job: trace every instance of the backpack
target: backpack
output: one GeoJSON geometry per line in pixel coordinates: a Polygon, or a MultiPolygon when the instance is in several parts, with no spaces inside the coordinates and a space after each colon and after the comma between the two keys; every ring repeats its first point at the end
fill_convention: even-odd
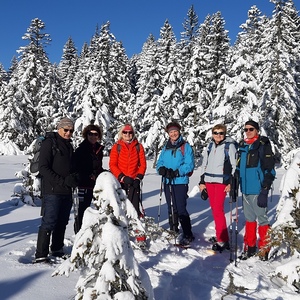
{"type": "MultiPolygon", "coordinates": [[[[138,142],[135,146],[137,150],[137,153],[141,152],[140,151],[140,145],[138,142]]],[[[119,144],[117,144],[117,149],[118,155],[120,153],[121,149],[122,146],[119,144]]]]}
{"type": "MultiPolygon", "coordinates": [[[[232,139],[231,141],[227,141],[225,142],[224,153],[225,157],[225,161],[229,160],[229,150],[230,144],[234,144],[235,148],[238,149],[238,145],[239,146],[237,142],[236,141],[232,139]]],[[[210,153],[213,145],[213,141],[212,140],[208,146],[207,151],[208,155],[208,157],[210,153]]]]}
{"type": "MultiPolygon", "coordinates": [[[[182,154],[183,157],[185,153],[185,144],[188,142],[184,141],[180,147],[180,150],[182,154]]],[[[187,176],[190,177],[193,175],[193,171],[192,171],[188,173],[187,176]]],[[[176,149],[178,149],[177,147],[176,149]]]]}
{"type": "MultiPolygon", "coordinates": [[[[229,140],[231,141],[227,141],[225,142],[224,153],[224,175],[222,175],[225,181],[229,180],[232,170],[232,168],[229,157],[229,150],[230,144],[233,144],[235,146],[236,150],[238,149],[239,145],[234,139],[229,140]]],[[[208,146],[207,149],[207,155],[208,157],[210,153],[213,145],[213,141],[211,141],[208,146]]]]}
{"type": "Polygon", "coordinates": [[[29,158],[30,164],[29,169],[31,173],[37,176],[39,172],[39,165],[40,149],[43,141],[50,138],[52,141],[52,152],[53,158],[58,151],[59,151],[56,138],[55,139],[55,134],[52,132],[47,132],[44,136],[40,136],[32,143],[33,153],[32,151],[33,156],[30,160],[29,158]]]}

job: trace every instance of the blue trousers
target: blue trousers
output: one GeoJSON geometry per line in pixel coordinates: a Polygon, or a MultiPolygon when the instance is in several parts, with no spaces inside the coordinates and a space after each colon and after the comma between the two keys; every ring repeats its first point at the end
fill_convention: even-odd
{"type": "Polygon", "coordinates": [[[56,251],[60,250],[64,245],[64,237],[67,224],[68,224],[70,213],[72,206],[72,195],[54,195],[44,195],[43,202],[43,214],[41,222],[40,230],[47,232],[52,233],[52,239],[51,250],[56,251]]]}
{"type": "Polygon", "coordinates": [[[186,208],[187,204],[188,194],[187,196],[188,188],[188,184],[182,184],[174,185],[164,184],[164,188],[165,196],[168,207],[169,219],[170,229],[176,231],[177,231],[177,219],[178,217],[185,237],[192,237],[193,235],[191,230],[191,226],[190,217],[188,212],[186,208]]]}

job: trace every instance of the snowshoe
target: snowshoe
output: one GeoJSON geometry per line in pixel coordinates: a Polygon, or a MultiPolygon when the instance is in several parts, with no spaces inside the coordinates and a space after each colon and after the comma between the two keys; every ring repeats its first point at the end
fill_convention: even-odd
{"type": "Polygon", "coordinates": [[[36,263],[45,264],[52,264],[51,258],[49,257],[42,257],[40,258],[36,258],[32,260],[32,264],[38,264],[36,263]]]}

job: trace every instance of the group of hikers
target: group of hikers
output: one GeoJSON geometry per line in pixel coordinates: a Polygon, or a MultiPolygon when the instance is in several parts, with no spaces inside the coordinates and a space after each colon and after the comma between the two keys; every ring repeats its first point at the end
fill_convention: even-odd
{"type": "MultiPolygon", "coordinates": [[[[267,215],[268,193],[275,178],[274,163],[274,157],[269,139],[259,134],[259,123],[249,119],[244,125],[245,138],[237,145],[233,139],[227,136],[226,126],[222,124],[214,125],[211,131],[212,139],[204,153],[200,174],[199,189],[203,199],[208,197],[215,225],[216,236],[212,237],[213,243],[212,249],[221,252],[226,249],[230,249],[230,243],[224,208],[225,199],[227,194],[232,194],[239,184],[243,200],[243,209],[246,221],[244,240],[244,248],[241,258],[246,259],[256,254],[257,248],[264,249],[262,260],[268,260],[267,233],[270,226],[267,215]],[[257,227],[259,240],[257,245],[257,227]]],[[[71,142],[71,138],[74,131],[74,122],[68,118],[62,118],[57,125],[57,132],[53,133],[53,138],[44,140],[40,148],[39,165],[39,173],[42,179],[43,206],[41,224],[39,228],[35,258],[34,262],[49,262],[49,253],[51,249],[51,256],[61,257],[65,255],[63,250],[65,232],[73,202],[72,195],[74,188],[78,188],[79,207],[74,224],[75,234],[80,230],[85,209],[91,205],[95,183],[99,174],[104,171],[102,163],[103,157],[103,147],[100,143],[102,136],[102,130],[100,126],[93,124],[86,126],[82,132],[83,140],[74,152],[71,142]]],[[[181,133],[181,127],[178,122],[172,121],[165,128],[168,138],[160,153],[156,166],[157,173],[162,176],[162,182],[167,205],[170,230],[176,237],[176,243],[185,247],[190,245],[194,239],[190,217],[187,209],[188,189],[189,180],[195,167],[193,150],[189,143],[185,141],[181,133]]],[[[136,210],[138,218],[144,217],[140,207],[141,186],[146,170],[146,160],[145,151],[142,144],[138,142],[133,126],[127,123],[120,128],[117,141],[110,150],[109,165],[110,171],[116,178],[132,203],[136,210]]],[[[146,235],[139,235],[136,240],[144,244],[146,239],[146,235]]]]}

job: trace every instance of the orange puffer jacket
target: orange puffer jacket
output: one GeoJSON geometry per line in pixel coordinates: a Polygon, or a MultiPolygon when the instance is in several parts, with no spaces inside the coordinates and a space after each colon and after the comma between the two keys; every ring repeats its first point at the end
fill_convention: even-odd
{"type": "Polygon", "coordinates": [[[114,176],[120,181],[123,174],[130,177],[134,179],[138,176],[141,180],[143,178],[146,170],[146,161],[144,148],[141,144],[137,147],[138,142],[136,138],[130,144],[126,144],[123,140],[119,140],[118,142],[114,144],[111,150],[110,155],[109,167],[114,176]]]}

